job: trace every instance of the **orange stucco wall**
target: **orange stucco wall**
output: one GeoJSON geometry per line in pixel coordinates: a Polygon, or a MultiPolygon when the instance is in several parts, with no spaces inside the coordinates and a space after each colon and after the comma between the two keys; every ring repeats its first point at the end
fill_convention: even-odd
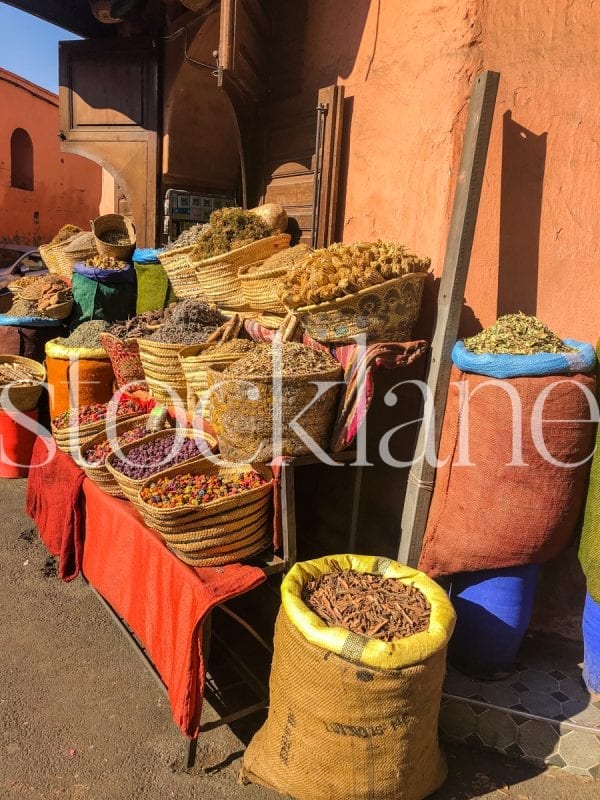
{"type": "Polygon", "coordinates": [[[38,243],[50,240],[61,226],[68,222],[88,229],[90,220],[97,216],[102,190],[102,171],[99,166],[81,157],[60,153],[58,102],[57,96],[11,73],[0,69],[0,205],[0,240],[38,243]],[[15,128],[24,128],[33,141],[34,167],[34,191],[28,191],[11,187],[10,139],[15,128]],[[34,221],[34,212],[38,212],[38,222],[34,221]]]}

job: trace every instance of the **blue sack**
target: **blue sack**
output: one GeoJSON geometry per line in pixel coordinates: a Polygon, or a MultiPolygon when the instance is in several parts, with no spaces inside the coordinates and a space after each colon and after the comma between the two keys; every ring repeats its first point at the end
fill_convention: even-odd
{"type": "Polygon", "coordinates": [[[582,622],[584,649],[584,658],[583,679],[589,691],[593,693],[600,693],[600,603],[596,602],[588,592],[586,597],[582,622]]]}
{"type": "Polygon", "coordinates": [[[17,327],[30,327],[34,328],[53,327],[59,327],[64,324],[64,320],[55,319],[46,317],[36,317],[32,316],[24,317],[17,317],[4,314],[0,314],[0,326],[17,327]]]}
{"type": "Polygon", "coordinates": [[[132,262],[139,264],[155,264],[160,263],[159,256],[165,249],[143,248],[137,248],[134,252],[132,258],[132,262]]]}
{"type": "Polygon", "coordinates": [[[596,357],[594,347],[590,344],[566,338],[563,342],[570,347],[575,348],[575,352],[559,353],[555,354],[545,353],[530,355],[486,354],[478,355],[468,350],[462,340],[455,344],[451,355],[453,363],[462,371],[502,379],[584,373],[592,372],[596,365],[596,357]]]}
{"type": "Polygon", "coordinates": [[[77,262],[73,268],[73,272],[99,283],[108,284],[115,284],[136,283],[135,270],[131,264],[120,270],[109,270],[93,267],[81,262],[77,262]]]}

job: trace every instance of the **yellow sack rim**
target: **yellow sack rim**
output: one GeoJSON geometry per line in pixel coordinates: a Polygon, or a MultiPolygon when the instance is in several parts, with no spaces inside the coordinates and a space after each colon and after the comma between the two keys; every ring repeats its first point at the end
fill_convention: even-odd
{"type": "Polygon", "coordinates": [[[316,646],[375,668],[384,669],[397,669],[421,663],[446,646],[454,630],[455,612],[445,591],[434,581],[422,572],[386,558],[343,554],[296,563],[283,579],[281,589],[283,609],[292,623],[307,640],[316,646]],[[306,606],[301,597],[302,589],[309,580],[336,571],[334,561],[342,570],[351,569],[359,572],[379,575],[384,578],[396,578],[407,584],[412,584],[424,594],[431,606],[430,623],[427,630],[393,642],[387,642],[353,633],[338,626],[329,626],[306,606]]]}
{"type": "Polygon", "coordinates": [[[72,359],[79,359],[100,360],[104,361],[109,360],[109,356],[103,348],[68,347],[64,343],[65,339],[59,337],[48,341],[45,346],[45,352],[48,357],[67,360],[72,359]]]}

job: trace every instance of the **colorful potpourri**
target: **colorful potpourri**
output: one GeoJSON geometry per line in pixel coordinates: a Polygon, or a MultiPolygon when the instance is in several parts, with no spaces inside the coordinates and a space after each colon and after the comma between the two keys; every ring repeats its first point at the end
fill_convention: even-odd
{"type": "MultiPolygon", "coordinates": [[[[107,457],[112,451],[111,443],[108,439],[100,442],[83,452],[83,457],[87,464],[95,466],[99,466],[103,464],[107,457]]],[[[145,423],[134,427],[122,433],[117,439],[116,443],[120,446],[130,443],[142,438],[148,434],[145,423]]]]}
{"type": "Polygon", "coordinates": [[[236,477],[225,480],[220,475],[200,475],[184,474],[168,478],[159,479],[143,489],[140,494],[144,501],[156,508],[177,508],[185,506],[197,507],[263,486],[267,481],[255,471],[252,470],[244,473],[239,473],[236,477]]]}
{"type": "Polygon", "coordinates": [[[175,432],[173,433],[133,447],[128,451],[124,459],[116,458],[112,464],[115,469],[126,477],[136,480],[148,477],[164,469],[178,464],[189,459],[206,454],[209,448],[205,439],[183,438],[175,432]]]}
{"type": "Polygon", "coordinates": [[[53,426],[57,429],[61,429],[69,427],[77,427],[88,424],[99,422],[105,420],[109,409],[118,417],[142,412],[142,408],[138,402],[132,399],[121,397],[116,407],[114,403],[98,403],[81,406],[76,408],[70,409],[55,417],[52,421],[53,426]]]}

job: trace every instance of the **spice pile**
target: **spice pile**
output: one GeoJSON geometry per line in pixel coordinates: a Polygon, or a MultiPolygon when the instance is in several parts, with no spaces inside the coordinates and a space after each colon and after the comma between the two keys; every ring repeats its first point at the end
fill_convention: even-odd
{"type": "Polygon", "coordinates": [[[431,606],[420,590],[397,579],[362,573],[352,570],[341,570],[320,576],[307,582],[302,591],[302,600],[318,617],[330,626],[337,626],[360,635],[389,642],[410,636],[429,629],[431,606]]]}
{"type": "Polygon", "coordinates": [[[169,249],[174,248],[180,248],[195,245],[204,229],[209,226],[206,224],[199,223],[185,229],[173,243],[169,247],[169,249]]]}
{"type": "Polygon", "coordinates": [[[267,481],[256,472],[252,470],[245,473],[240,473],[234,478],[223,479],[220,475],[200,475],[184,474],[169,478],[158,479],[140,492],[142,499],[147,503],[157,508],[177,508],[185,506],[198,507],[205,505],[211,502],[235,495],[263,486],[267,481]]]}
{"type": "Polygon", "coordinates": [[[211,214],[209,224],[202,230],[192,253],[193,260],[200,261],[234,250],[274,234],[274,230],[257,215],[239,208],[232,207],[217,209],[211,214]]]}
{"type": "Polygon", "coordinates": [[[34,385],[39,382],[39,379],[34,371],[22,364],[16,362],[14,363],[0,363],[0,385],[4,386],[7,384],[17,383],[22,386],[29,385],[34,385]]]}
{"type": "Polygon", "coordinates": [[[240,268],[240,275],[249,274],[257,274],[266,271],[270,271],[280,269],[291,270],[302,264],[313,251],[310,247],[304,244],[298,244],[296,246],[284,249],[261,262],[244,266],[240,268]]]}
{"type": "Polygon", "coordinates": [[[373,243],[341,244],[337,243],[308,255],[305,260],[286,276],[282,298],[285,305],[293,309],[308,305],[324,303],[362,290],[409,273],[426,272],[430,266],[430,258],[420,258],[409,252],[401,245],[389,242],[378,241],[373,243]]]}
{"type": "MultiPolygon", "coordinates": [[[[328,352],[317,350],[299,343],[285,342],[275,349],[275,359],[281,359],[281,375],[290,376],[325,372],[339,367],[338,363],[328,352]]],[[[270,344],[256,346],[250,353],[227,367],[223,372],[223,377],[250,376],[272,376],[273,372],[273,363],[274,347],[270,344]]]]}
{"type": "Polygon", "coordinates": [[[228,357],[236,355],[242,355],[250,352],[258,346],[254,341],[243,339],[232,339],[232,340],[219,344],[214,345],[208,349],[202,354],[203,358],[208,359],[212,357],[219,359],[224,356],[228,357]]]}
{"type": "Polygon", "coordinates": [[[108,230],[99,235],[98,238],[104,243],[120,246],[132,245],[132,242],[129,235],[120,230],[116,229],[117,230],[108,230]]]}
{"type": "Polygon", "coordinates": [[[52,425],[57,429],[62,429],[70,427],[77,427],[88,424],[99,422],[105,420],[109,411],[117,417],[139,413],[142,411],[140,404],[136,401],[132,399],[121,397],[119,400],[118,405],[113,402],[105,403],[98,403],[86,405],[70,409],[55,417],[52,421],[52,425]]]}
{"type": "Polygon", "coordinates": [[[75,225],[67,224],[62,226],[57,233],[50,242],[49,244],[52,245],[58,244],[66,241],[76,235],[82,232],[82,229],[75,225]]]}
{"type": "Polygon", "coordinates": [[[173,433],[133,447],[128,451],[124,459],[116,458],[112,464],[115,470],[127,477],[137,480],[148,477],[158,472],[187,460],[206,454],[208,447],[207,443],[204,439],[182,438],[177,433],[173,433]]]}
{"type": "Polygon", "coordinates": [[[100,320],[93,320],[82,323],[69,336],[61,342],[64,346],[76,348],[102,349],[102,345],[100,339],[100,334],[106,331],[109,326],[107,322],[100,320]]]}
{"type": "Polygon", "coordinates": [[[20,284],[20,294],[7,312],[7,315],[16,317],[29,316],[49,317],[49,310],[72,299],[72,293],[66,282],[56,276],[47,275],[43,276],[30,276],[27,285],[20,284]]]}
{"type": "Polygon", "coordinates": [[[528,355],[539,353],[558,353],[573,352],[573,348],[568,346],[544,324],[534,316],[528,316],[522,312],[501,316],[495,323],[478,334],[463,341],[467,350],[479,355],[488,353],[495,354],[528,355]]]}
{"type": "Polygon", "coordinates": [[[151,335],[156,331],[158,326],[162,324],[171,312],[170,308],[148,311],[126,320],[117,322],[110,326],[106,331],[119,339],[138,338],[146,338],[151,335]]]}
{"type": "MultiPolygon", "coordinates": [[[[102,270],[111,271],[120,271],[129,267],[128,262],[116,259],[110,256],[104,255],[97,255],[90,258],[86,259],[85,264],[86,266],[102,270]]],[[[126,244],[129,243],[127,240],[126,244]]]]}
{"type": "MultiPolygon", "coordinates": [[[[112,442],[106,439],[100,442],[83,452],[83,457],[87,464],[91,466],[100,466],[105,463],[106,458],[112,451],[112,444],[115,444],[114,439],[112,442]]],[[[124,432],[117,438],[116,443],[119,447],[133,442],[144,437],[148,433],[145,423],[134,427],[124,432]]]]}
{"type": "Polygon", "coordinates": [[[189,299],[176,305],[166,322],[148,338],[153,341],[185,345],[204,343],[216,329],[226,322],[226,319],[216,307],[205,302],[189,299]]]}

